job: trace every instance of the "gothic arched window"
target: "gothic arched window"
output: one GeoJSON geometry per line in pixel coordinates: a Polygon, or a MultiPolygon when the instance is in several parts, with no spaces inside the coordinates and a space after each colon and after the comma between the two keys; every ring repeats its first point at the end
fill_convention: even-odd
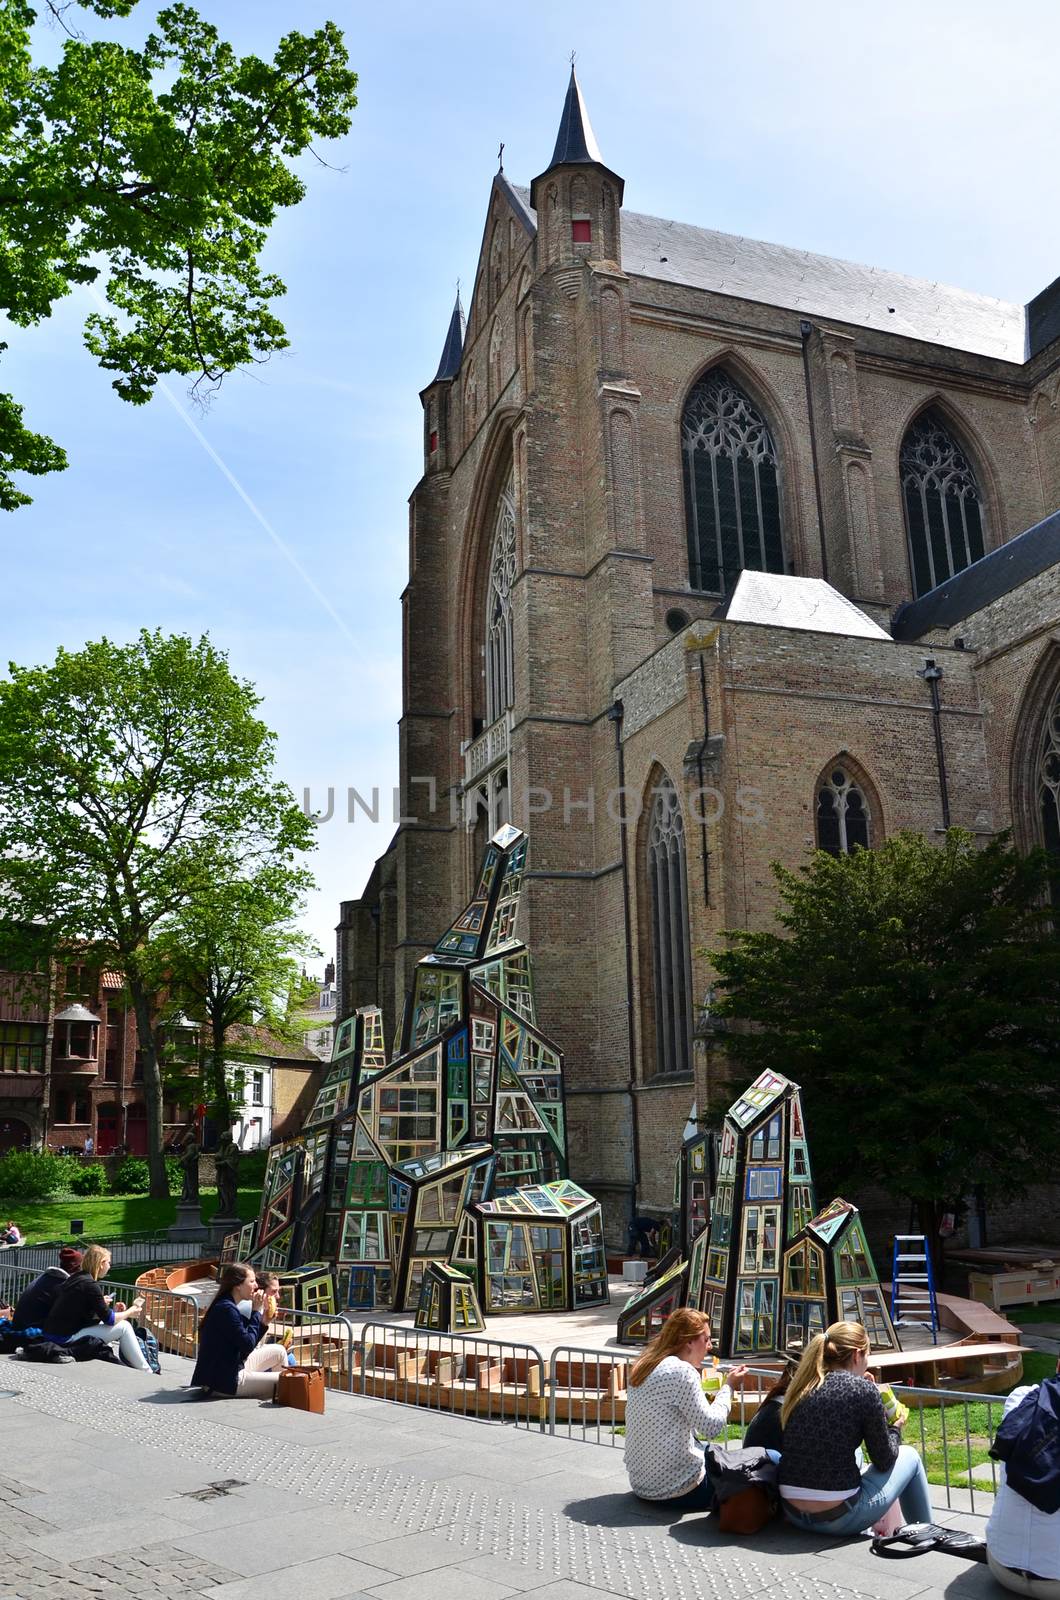
{"type": "Polygon", "coordinates": [[[687,1072],[691,1070],[691,985],[685,847],[682,816],[676,790],[670,777],[663,776],[655,789],[647,833],[647,874],[650,902],[653,992],[656,1034],[656,1072],[687,1072]]]}
{"type": "Polygon", "coordinates": [[[485,615],[485,672],[486,726],[492,724],[514,701],[512,594],[516,566],[514,472],[510,472],[499,497],[489,559],[485,615]]]}
{"type": "Polygon", "coordinates": [[[835,855],[850,853],[857,845],[868,849],[870,842],[869,809],[864,792],[846,767],[837,764],[829,767],[817,784],[816,818],[817,848],[835,855]]]}
{"type": "Polygon", "coordinates": [[[1046,719],[1039,750],[1035,775],[1037,808],[1040,822],[1043,845],[1048,852],[1060,859],[1060,690],[1054,697],[1050,711],[1046,719]]]}
{"type": "Polygon", "coordinates": [[[782,573],[785,569],[781,524],[778,458],[775,444],[766,422],[747,395],[723,369],[715,369],[706,374],[691,390],[681,421],[690,581],[692,588],[713,593],[728,592],[744,568],[782,573]]]}
{"type": "Polygon", "coordinates": [[[984,550],[982,497],[972,465],[950,432],[940,411],[931,407],[914,420],[903,439],[899,461],[915,596],[923,595],[982,557],[984,550]]]}

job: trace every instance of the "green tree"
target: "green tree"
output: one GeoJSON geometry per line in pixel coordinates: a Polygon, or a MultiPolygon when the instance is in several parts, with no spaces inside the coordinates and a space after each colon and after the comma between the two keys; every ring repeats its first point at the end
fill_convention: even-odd
{"type": "Polygon", "coordinates": [[[802,1084],[817,1175],[842,1194],[873,1182],[917,1204],[922,1230],[935,1242],[939,1212],[979,1186],[987,1193],[1012,1195],[1056,1168],[1060,1153],[1060,942],[1052,928],[1047,894],[1054,866],[1042,851],[1020,856],[1004,837],[977,849],[971,835],[952,828],[939,846],[914,833],[899,833],[877,849],[834,857],[818,851],[798,874],[776,865],[781,932],[733,932],[729,948],[712,952],[722,991],[718,1014],[741,1026],[728,1031],[727,1050],[734,1063],[751,1074],[771,1066],[802,1084]]]}
{"type": "Polygon", "coordinates": [[[314,942],[292,924],[313,881],[307,869],[271,863],[254,877],[210,886],[208,893],[195,895],[165,926],[154,948],[156,981],[167,988],[171,1003],[206,1021],[202,1067],[202,1100],[215,1127],[227,1132],[236,1119],[232,1096],[233,1086],[225,1069],[227,1030],[235,1024],[262,1021],[274,1032],[284,1029],[289,991],[298,980],[300,960],[317,952],[314,942]]]}
{"type": "MultiPolygon", "coordinates": [[[[122,398],[137,404],[147,401],[162,374],[193,375],[197,386],[215,387],[226,373],[287,346],[285,331],[270,306],[285,289],[278,277],[262,270],[259,257],[278,209],[299,203],[305,186],[290,164],[319,138],[331,139],[348,131],[356,86],[339,29],[329,22],[312,34],[288,33],[270,61],[239,55],[191,7],[177,3],[162,10],[141,49],[80,37],[68,26],[73,4],[48,0],[48,9],[70,33],[57,66],[33,66],[30,34],[37,13],[28,0],[5,0],[0,7],[0,308],[16,326],[35,326],[76,285],[101,283],[113,311],[87,317],[85,340],[122,398]]],[[[22,409],[11,395],[0,395],[0,507],[11,510],[30,500],[14,475],[51,473],[67,464],[61,447],[23,425],[22,409]]],[[[138,0],[77,0],[77,6],[101,19],[129,16],[138,0]]]]}
{"type": "Polygon", "coordinates": [[[205,903],[240,876],[293,867],[300,852],[313,847],[314,828],[286,786],[273,778],[274,737],[254,713],[260,701],[251,684],[232,675],[226,657],[207,640],[143,631],[136,642],[121,646],[104,639],[73,653],[60,650],[52,666],[28,669],[12,664],[10,681],[0,682],[0,916],[19,928],[45,930],[54,947],[77,943],[123,970],[133,1006],[144,1067],[152,1196],[169,1192],[162,1153],[162,1084],[156,1035],[158,971],[153,943],[168,922],[194,902],[205,903]]]}

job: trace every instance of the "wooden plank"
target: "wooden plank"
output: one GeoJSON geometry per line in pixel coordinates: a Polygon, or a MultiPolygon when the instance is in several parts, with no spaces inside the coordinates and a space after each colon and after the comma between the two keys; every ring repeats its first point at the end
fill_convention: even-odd
{"type": "Polygon", "coordinates": [[[1031,1352],[1029,1347],[997,1341],[992,1343],[970,1344],[961,1343],[899,1351],[872,1352],[870,1362],[871,1368],[887,1368],[925,1364],[943,1364],[947,1362],[965,1361],[970,1358],[1002,1357],[1031,1352]]]}

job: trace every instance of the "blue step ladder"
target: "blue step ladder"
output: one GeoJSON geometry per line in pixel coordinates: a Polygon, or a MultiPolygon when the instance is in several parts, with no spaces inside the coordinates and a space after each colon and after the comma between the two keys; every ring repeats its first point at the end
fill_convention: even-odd
{"type": "Polygon", "coordinates": [[[930,1330],[933,1344],[937,1343],[939,1316],[931,1260],[925,1236],[916,1234],[895,1235],[892,1270],[891,1301],[891,1319],[896,1331],[903,1326],[921,1326],[930,1330]]]}

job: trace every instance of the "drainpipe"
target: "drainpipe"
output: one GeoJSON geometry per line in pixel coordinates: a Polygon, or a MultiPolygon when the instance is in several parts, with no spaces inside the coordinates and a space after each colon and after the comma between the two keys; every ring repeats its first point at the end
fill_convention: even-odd
{"type": "Polygon", "coordinates": [[[800,324],[804,377],[809,425],[816,505],[818,518],[822,573],[823,580],[828,581],[829,576],[818,453],[816,434],[809,353],[809,340],[813,330],[812,322],[802,320],[800,324]]]}
{"type": "Polygon", "coordinates": [[[703,726],[702,742],[697,753],[697,771],[699,790],[699,820],[701,844],[701,858],[705,907],[710,907],[709,853],[705,815],[703,807],[704,795],[704,780],[703,751],[709,738],[709,705],[706,686],[704,658],[701,650],[699,657],[699,673],[703,726]]]}
{"type": "Polygon", "coordinates": [[[950,826],[950,812],[947,777],[942,732],[939,683],[943,676],[943,672],[934,659],[927,658],[923,668],[918,671],[917,675],[929,684],[932,703],[932,714],[938,773],[943,826],[947,830],[950,826]]]}
{"type": "Polygon", "coordinates": [[[639,1113],[636,1092],[635,1064],[636,1060],[636,1041],[634,1003],[632,922],[630,900],[627,813],[625,799],[625,768],[622,735],[624,708],[622,699],[616,699],[606,712],[607,718],[614,726],[619,785],[619,811],[621,872],[622,878],[628,1056],[629,1073],[627,1087],[630,1110],[631,1144],[631,1169],[632,1185],[630,1219],[631,1225],[637,1209],[637,1192],[640,1180],[639,1133],[639,1113]]]}

